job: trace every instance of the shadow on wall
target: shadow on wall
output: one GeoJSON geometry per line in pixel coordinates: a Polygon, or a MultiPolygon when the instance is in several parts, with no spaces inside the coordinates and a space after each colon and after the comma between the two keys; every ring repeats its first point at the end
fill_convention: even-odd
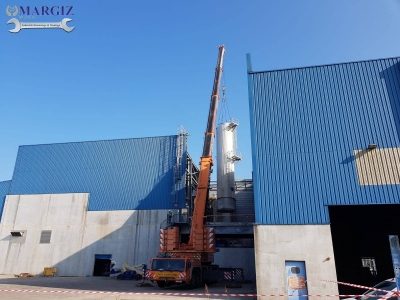
{"type": "MultiPolygon", "coordinates": [[[[33,238],[36,245],[32,245],[33,242],[19,243],[8,243],[9,235],[1,240],[7,243],[9,250],[4,258],[6,262],[4,267],[5,273],[17,274],[28,272],[39,275],[37,270],[42,270],[46,267],[54,267],[58,268],[57,276],[93,276],[95,260],[95,254],[112,254],[111,259],[117,262],[117,267],[121,268],[123,263],[130,265],[145,264],[149,265],[150,259],[157,255],[159,247],[159,235],[160,223],[166,219],[168,210],[93,211],[87,211],[83,204],[79,209],[84,210],[80,219],[80,224],[69,222],[75,217],[70,215],[71,208],[74,204],[74,196],[70,195],[70,203],[65,205],[71,207],[65,211],[57,224],[46,223],[47,218],[39,214],[34,216],[33,222],[37,228],[36,232],[40,235],[40,230],[52,230],[52,236],[49,244],[39,244],[39,239],[33,238]],[[28,251],[29,243],[33,247],[28,251]],[[53,260],[52,266],[47,264],[53,260]],[[24,269],[23,265],[31,268],[24,269]],[[63,258],[56,262],[58,257],[63,258]],[[27,252],[31,253],[27,258],[27,252]]],[[[21,208],[21,203],[13,204],[18,206],[17,213],[11,210],[8,219],[13,218],[15,229],[19,226],[16,222],[16,216],[20,209],[28,212],[36,207],[28,207],[26,198],[21,208]]],[[[159,190],[155,186],[156,195],[150,193],[140,201],[138,206],[148,207],[150,201],[159,195],[159,190]]],[[[158,183],[165,190],[169,191],[172,187],[169,176],[163,176],[158,183]]],[[[172,203],[171,196],[169,192],[165,197],[165,202],[172,203]]],[[[10,196],[20,199],[24,197],[35,197],[35,195],[28,195],[24,196],[10,196]]],[[[64,197],[60,195],[47,195],[52,202],[51,197],[64,197]]],[[[66,209],[63,202],[62,207],[55,208],[59,211],[66,209]]],[[[45,195],[36,195],[44,199],[45,195]]],[[[55,213],[50,210],[46,214],[55,213]]]]}
{"type": "Polygon", "coordinates": [[[346,159],[341,162],[341,164],[348,164],[360,158],[366,154],[371,150],[369,150],[365,149],[360,151],[355,155],[350,156],[346,158],[346,159]]]}
{"type": "MultiPolygon", "coordinates": [[[[400,136],[400,63],[397,62],[392,65],[388,67],[381,72],[380,73],[380,77],[385,81],[387,95],[389,99],[391,107],[391,111],[393,115],[392,119],[395,125],[397,133],[395,144],[391,146],[394,147],[399,144],[400,136]]],[[[383,98],[385,95],[382,95],[383,98]]]]}
{"type": "MultiPolygon", "coordinates": [[[[386,118],[385,122],[378,122],[372,130],[378,132],[380,131],[379,135],[385,135],[386,139],[386,147],[398,147],[400,140],[400,63],[393,60],[392,64],[379,73],[380,78],[384,80],[384,85],[378,84],[373,84],[368,91],[369,97],[376,99],[373,101],[379,101],[383,102],[382,104],[376,103],[372,103],[377,110],[376,115],[372,118],[386,118]],[[389,127],[380,127],[380,124],[391,124],[392,121],[395,127],[395,132],[389,127]],[[389,101],[390,105],[386,108],[386,101],[389,101]]],[[[362,152],[358,153],[355,157],[352,155],[343,160],[340,164],[347,164],[351,163],[369,151],[364,149],[362,152]]],[[[379,62],[379,64],[383,64],[386,62],[379,62]]],[[[390,61],[385,63],[389,65],[390,61]]],[[[370,141],[374,143],[378,141],[370,141]]]]}
{"type": "MultiPolygon", "coordinates": [[[[130,265],[145,264],[149,265],[150,260],[157,255],[159,247],[159,235],[160,225],[167,217],[168,210],[140,210],[142,207],[152,207],[151,203],[155,197],[159,197],[159,188],[169,191],[172,187],[170,180],[170,176],[163,176],[149,194],[144,199],[140,200],[137,207],[139,210],[131,211],[88,211],[87,213],[85,229],[83,241],[89,241],[90,245],[82,245],[82,250],[72,255],[66,259],[54,265],[59,271],[59,275],[62,275],[64,269],[68,270],[69,275],[92,276],[95,259],[95,254],[111,254],[113,259],[117,262],[117,267],[121,268],[123,263],[130,265]],[[126,213],[131,214],[122,225],[119,218],[126,213]],[[100,239],[90,242],[93,236],[99,235],[103,235],[100,239]]],[[[172,202],[171,193],[165,194],[165,203],[171,203],[172,209],[172,202]]]]}

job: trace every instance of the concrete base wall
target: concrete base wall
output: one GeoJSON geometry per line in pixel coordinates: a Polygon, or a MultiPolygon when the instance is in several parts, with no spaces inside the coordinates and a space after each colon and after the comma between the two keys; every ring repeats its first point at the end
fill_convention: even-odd
{"type": "Polygon", "coordinates": [[[92,275],[94,266],[95,254],[112,254],[112,260],[117,261],[117,267],[122,267],[122,263],[133,265],[144,263],[149,264],[150,260],[157,255],[159,247],[159,235],[160,223],[166,219],[167,212],[163,210],[119,211],[87,211],[89,194],[54,194],[50,195],[13,195],[7,196],[0,225],[0,274],[16,274],[27,272],[34,274],[42,274],[44,267],[58,267],[58,276],[79,276],[92,275]],[[39,243],[42,230],[52,230],[50,244],[44,244],[39,243]],[[23,237],[11,237],[10,232],[14,230],[25,232],[23,237]]]}
{"type": "Polygon", "coordinates": [[[214,263],[222,267],[228,267],[241,268],[244,270],[245,278],[254,281],[256,280],[256,275],[254,253],[254,248],[217,248],[220,250],[214,254],[214,263]]]}
{"type": "MultiPolygon", "coordinates": [[[[330,225],[258,225],[254,227],[255,251],[255,257],[257,284],[257,290],[258,294],[274,294],[287,293],[287,278],[286,274],[285,261],[305,261],[307,277],[308,294],[338,294],[337,284],[319,281],[317,279],[336,280],[336,272],[334,255],[330,229],[330,225]]],[[[326,297],[310,297],[310,299],[320,300],[326,297]]]]}

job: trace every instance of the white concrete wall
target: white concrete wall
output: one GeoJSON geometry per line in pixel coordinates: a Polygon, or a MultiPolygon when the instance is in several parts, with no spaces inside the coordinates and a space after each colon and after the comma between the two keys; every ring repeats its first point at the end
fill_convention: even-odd
{"type": "MultiPolygon", "coordinates": [[[[79,251],[81,244],[81,239],[86,215],[86,211],[88,200],[88,194],[63,194],[61,195],[41,195],[7,196],[4,207],[2,221],[0,225],[0,273],[9,274],[18,274],[24,272],[28,272],[39,273],[43,268],[52,266],[69,258],[71,254],[79,251]],[[39,244],[41,232],[43,230],[52,230],[51,244],[39,244]],[[21,243],[10,235],[11,230],[25,230],[25,241],[21,243]]],[[[64,272],[68,274],[73,271],[74,265],[66,265],[64,272]]]]}
{"type": "MultiPolygon", "coordinates": [[[[287,293],[287,285],[286,278],[285,261],[305,261],[308,284],[308,290],[309,294],[338,294],[338,289],[336,284],[316,280],[321,279],[332,280],[336,281],[336,272],[334,255],[330,229],[330,225],[256,225],[254,228],[255,250],[255,257],[257,284],[257,290],[258,294],[268,294],[287,293]],[[326,260],[329,256],[330,260],[326,260]]],[[[310,300],[333,299],[339,299],[330,297],[310,297],[310,300]]]]}
{"type": "Polygon", "coordinates": [[[225,267],[227,268],[231,267],[240,268],[244,269],[245,279],[256,281],[255,259],[254,254],[254,248],[217,248],[220,250],[214,254],[214,263],[221,267],[225,267]]]}
{"type": "MultiPolygon", "coordinates": [[[[25,272],[40,275],[45,267],[58,267],[58,276],[92,276],[96,254],[110,254],[120,268],[124,262],[133,265],[144,263],[149,264],[150,260],[157,255],[159,247],[159,234],[160,224],[167,218],[167,210],[141,211],[87,211],[89,194],[54,194],[50,195],[11,195],[6,197],[0,229],[0,274],[19,274],[25,272]],[[39,244],[41,230],[52,230],[50,244],[39,244]],[[23,238],[10,236],[10,232],[14,230],[25,231],[23,238]]],[[[223,267],[233,267],[244,268],[246,279],[255,280],[254,248],[220,248],[220,252],[215,253],[215,263],[223,267]]]]}
{"type": "Polygon", "coordinates": [[[92,275],[94,266],[95,254],[110,254],[120,267],[124,261],[131,265],[143,263],[149,264],[150,259],[158,253],[159,241],[159,224],[166,219],[167,212],[163,210],[157,211],[87,211],[88,200],[89,194],[54,194],[50,195],[15,195],[7,196],[0,225],[0,274],[18,274],[24,272],[35,274],[41,274],[44,267],[58,267],[58,276],[79,276],[92,275]],[[52,230],[52,234],[50,244],[39,244],[41,232],[43,230],[52,230]],[[10,235],[11,230],[25,230],[24,238],[15,238],[10,235]]]}
{"type": "Polygon", "coordinates": [[[159,237],[160,223],[167,218],[167,211],[159,210],[142,210],[138,211],[89,211],[87,215],[83,242],[81,254],[82,268],[79,272],[79,275],[93,275],[94,258],[95,254],[112,254],[112,259],[116,261],[118,267],[122,267],[122,263],[133,265],[144,263],[149,265],[150,260],[157,255],[159,247],[159,237]]]}

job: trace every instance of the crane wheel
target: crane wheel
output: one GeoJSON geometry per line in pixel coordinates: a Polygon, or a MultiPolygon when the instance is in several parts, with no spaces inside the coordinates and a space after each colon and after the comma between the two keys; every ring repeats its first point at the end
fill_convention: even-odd
{"type": "Polygon", "coordinates": [[[157,281],[157,286],[160,288],[164,288],[166,286],[166,282],[162,281],[157,281]]]}

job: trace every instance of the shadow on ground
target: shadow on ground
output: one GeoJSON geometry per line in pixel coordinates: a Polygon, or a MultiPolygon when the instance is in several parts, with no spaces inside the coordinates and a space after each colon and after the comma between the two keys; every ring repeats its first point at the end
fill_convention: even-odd
{"type": "MultiPolygon", "coordinates": [[[[137,287],[136,285],[143,281],[127,280],[119,280],[107,277],[41,277],[19,278],[14,278],[7,276],[9,277],[0,277],[0,289],[55,289],[63,289],[80,290],[93,291],[116,292],[157,292],[176,293],[180,292],[187,293],[205,293],[204,287],[194,289],[190,289],[186,286],[165,288],[165,289],[158,288],[154,283],[152,287],[137,287]]],[[[252,294],[256,293],[256,287],[255,283],[247,284],[242,284],[242,288],[229,288],[225,291],[225,283],[221,282],[208,287],[208,293],[215,293],[241,293],[252,294]]]]}

